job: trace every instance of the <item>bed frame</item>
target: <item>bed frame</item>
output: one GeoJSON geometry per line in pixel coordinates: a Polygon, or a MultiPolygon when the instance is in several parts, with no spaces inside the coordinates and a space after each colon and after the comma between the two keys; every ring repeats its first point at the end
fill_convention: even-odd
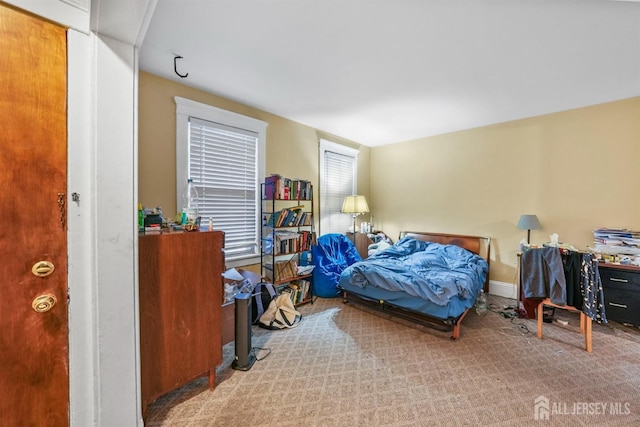
{"type": "MultiPolygon", "coordinates": [[[[419,324],[443,331],[452,331],[451,339],[454,340],[460,337],[460,324],[470,309],[466,310],[456,318],[451,317],[444,319],[428,316],[424,314],[388,303],[382,300],[376,300],[351,292],[343,291],[343,299],[344,303],[351,302],[400,318],[419,324]]],[[[491,239],[488,237],[454,234],[423,232],[410,232],[404,231],[400,233],[399,238],[410,237],[423,241],[434,242],[442,244],[451,244],[459,246],[481,256],[490,264],[490,249],[491,239]]],[[[489,289],[489,273],[483,287],[485,294],[489,289]]]]}

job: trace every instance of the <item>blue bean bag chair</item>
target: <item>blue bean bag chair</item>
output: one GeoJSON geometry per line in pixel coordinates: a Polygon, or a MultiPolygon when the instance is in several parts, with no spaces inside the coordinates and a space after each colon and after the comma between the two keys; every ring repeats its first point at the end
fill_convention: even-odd
{"type": "Polygon", "coordinates": [[[342,271],[352,264],[362,260],[362,259],[352,241],[344,235],[335,233],[321,235],[317,240],[317,244],[312,249],[312,257],[314,266],[313,275],[313,283],[314,295],[326,298],[330,298],[339,296],[340,292],[337,286],[342,271]]]}

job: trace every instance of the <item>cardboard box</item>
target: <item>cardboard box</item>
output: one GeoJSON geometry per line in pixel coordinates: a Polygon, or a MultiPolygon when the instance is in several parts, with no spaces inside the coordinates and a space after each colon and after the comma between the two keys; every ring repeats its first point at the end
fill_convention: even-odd
{"type": "Polygon", "coordinates": [[[235,296],[241,289],[243,281],[247,280],[251,285],[252,290],[261,280],[261,276],[248,270],[231,268],[227,270],[223,273],[223,282],[224,286],[223,293],[223,303],[233,302],[235,296]]]}
{"type": "Polygon", "coordinates": [[[248,270],[231,268],[223,273],[224,293],[223,297],[221,326],[222,332],[222,344],[224,345],[235,340],[235,295],[239,290],[244,280],[248,280],[251,284],[253,289],[261,280],[261,276],[248,270]]]}

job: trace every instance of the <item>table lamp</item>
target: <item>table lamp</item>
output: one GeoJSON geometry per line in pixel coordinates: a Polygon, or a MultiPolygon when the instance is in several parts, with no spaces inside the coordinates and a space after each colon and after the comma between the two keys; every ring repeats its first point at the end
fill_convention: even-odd
{"type": "Polygon", "coordinates": [[[520,218],[517,225],[517,229],[527,230],[527,244],[531,243],[530,242],[530,230],[534,230],[542,228],[538,220],[536,215],[530,214],[523,214],[520,218]]]}
{"type": "Polygon", "coordinates": [[[356,217],[362,214],[369,212],[369,208],[365,196],[361,195],[352,195],[350,196],[346,196],[343,202],[341,212],[351,214],[353,217],[353,232],[355,237],[356,227],[356,217]]]}

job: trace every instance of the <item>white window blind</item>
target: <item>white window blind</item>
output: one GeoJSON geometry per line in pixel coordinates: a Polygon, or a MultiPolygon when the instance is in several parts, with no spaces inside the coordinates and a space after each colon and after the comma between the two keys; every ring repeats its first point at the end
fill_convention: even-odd
{"type": "Polygon", "coordinates": [[[345,196],[356,194],[357,160],[357,150],[327,141],[321,140],[321,150],[320,157],[321,161],[320,194],[321,201],[320,212],[320,234],[335,233],[345,233],[353,223],[351,215],[340,213],[345,196]]]}
{"type": "Polygon", "coordinates": [[[228,257],[252,255],[257,252],[258,237],[256,225],[258,221],[257,200],[257,149],[258,137],[257,133],[195,118],[189,117],[189,175],[198,192],[199,198],[198,206],[199,214],[204,222],[212,217],[215,228],[225,232],[225,252],[228,257]]]}
{"type": "Polygon", "coordinates": [[[186,191],[188,177],[192,179],[200,199],[198,203],[199,214],[205,226],[211,217],[215,230],[225,231],[225,262],[228,267],[236,267],[258,263],[260,259],[259,246],[259,183],[265,169],[266,122],[180,97],[174,97],[176,104],[176,178],[177,212],[183,209],[182,194],[186,191]]]}

